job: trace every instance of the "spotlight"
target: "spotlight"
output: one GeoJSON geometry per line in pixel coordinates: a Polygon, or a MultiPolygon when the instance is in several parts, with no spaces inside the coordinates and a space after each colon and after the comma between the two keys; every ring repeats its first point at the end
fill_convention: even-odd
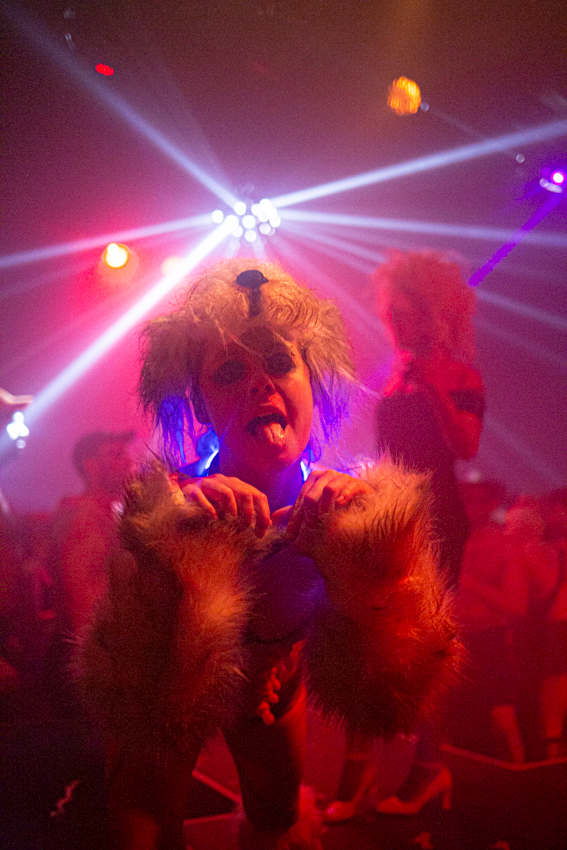
{"type": "Polygon", "coordinates": [[[255,241],[257,237],[257,234],[255,230],[246,230],[244,234],[244,238],[250,243],[255,241]]]}
{"type": "Polygon", "coordinates": [[[246,204],[242,201],[237,201],[234,205],[233,209],[236,214],[240,216],[244,215],[246,212],[246,204]]]}
{"type": "Polygon", "coordinates": [[[242,217],[242,224],[245,228],[250,229],[254,228],[256,224],[256,220],[254,215],[249,214],[242,217]]]}
{"type": "Polygon", "coordinates": [[[395,111],[397,115],[403,116],[416,113],[420,107],[421,103],[421,95],[419,87],[415,82],[405,77],[400,77],[392,82],[392,84],[389,88],[389,96],[387,102],[391,109],[395,111]]]}
{"type": "Polygon", "coordinates": [[[565,184],[567,179],[567,174],[564,168],[555,166],[542,169],[539,185],[546,190],[558,194],[563,193],[565,184]]]}
{"type": "MultiPolygon", "coordinates": [[[[17,411],[13,414],[12,421],[6,426],[6,430],[11,439],[17,442],[18,447],[20,447],[20,441],[29,435],[29,430],[24,423],[24,415],[21,411],[17,411]]],[[[25,445],[24,441],[21,445],[25,445]]]]}
{"type": "Polygon", "coordinates": [[[107,64],[98,63],[95,67],[96,72],[102,75],[107,76],[111,76],[114,74],[114,70],[111,66],[105,65],[107,64]]]}
{"type": "Polygon", "coordinates": [[[213,212],[211,217],[213,221],[215,224],[219,224],[223,222],[224,218],[224,213],[219,209],[218,209],[213,212]]]}
{"type": "Polygon", "coordinates": [[[130,257],[130,253],[125,245],[117,243],[110,243],[103,253],[103,259],[106,265],[112,268],[118,269],[126,265],[130,257]]]}

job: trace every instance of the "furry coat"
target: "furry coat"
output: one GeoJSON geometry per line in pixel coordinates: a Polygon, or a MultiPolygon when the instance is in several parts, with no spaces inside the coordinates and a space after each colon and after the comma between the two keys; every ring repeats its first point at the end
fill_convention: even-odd
{"type": "Polygon", "coordinates": [[[226,728],[238,713],[252,714],[272,671],[292,670],[306,683],[310,696],[323,712],[366,734],[386,736],[409,731],[454,674],[460,650],[446,592],[437,570],[436,548],[430,540],[427,481],[387,461],[359,470],[372,489],[321,518],[316,527],[304,528],[293,545],[286,543],[283,530],[271,529],[261,541],[248,529],[242,532],[234,522],[210,518],[199,507],[187,503],[178,487],[159,469],[144,474],[130,486],[120,527],[122,550],[109,562],[109,589],[78,650],[79,679],[86,700],[105,729],[128,746],[195,753],[216,730],[226,728]]]}

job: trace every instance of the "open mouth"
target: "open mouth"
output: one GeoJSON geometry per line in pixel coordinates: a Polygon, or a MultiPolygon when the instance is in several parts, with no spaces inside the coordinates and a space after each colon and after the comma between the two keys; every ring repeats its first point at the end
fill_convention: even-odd
{"type": "Polygon", "coordinates": [[[256,417],[248,423],[246,430],[254,436],[257,436],[259,432],[270,428],[270,426],[279,426],[283,433],[287,425],[286,419],[282,414],[276,413],[271,413],[266,415],[256,417]]]}

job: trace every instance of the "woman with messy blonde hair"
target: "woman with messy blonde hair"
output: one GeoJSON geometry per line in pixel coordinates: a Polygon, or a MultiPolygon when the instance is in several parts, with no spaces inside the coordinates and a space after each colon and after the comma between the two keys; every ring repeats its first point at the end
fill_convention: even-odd
{"type": "Polygon", "coordinates": [[[221,729],[238,768],[245,817],[238,828],[242,850],[303,850],[320,848],[317,812],[300,793],[305,747],[305,705],[308,694],[326,713],[371,736],[410,730],[451,674],[459,650],[429,535],[427,490],[422,479],[388,463],[361,471],[358,476],[310,465],[319,441],[336,435],[354,377],[349,345],[337,307],[297,282],[276,265],[238,258],[221,262],[195,277],[170,313],[150,322],[144,333],[140,399],[160,427],[169,467],[143,472],[129,487],[121,520],[122,550],[109,565],[110,591],[82,644],[79,661],[83,690],[107,736],[111,846],[117,850],[177,850],[183,846],[183,814],[191,772],[203,743],[221,729]],[[185,463],[185,443],[197,440],[204,428],[216,438],[214,457],[199,458],[199,471],[185,463]]]}

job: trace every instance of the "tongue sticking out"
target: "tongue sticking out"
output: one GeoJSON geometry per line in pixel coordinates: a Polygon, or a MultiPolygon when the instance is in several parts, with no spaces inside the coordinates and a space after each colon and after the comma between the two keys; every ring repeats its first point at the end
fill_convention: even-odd
{"type": "Polygon", "coordinates": [[[284,431],[280,423],[272,421],[265,423],[259,425],[256,431],[256,436],[270,445],[279,447],[283,446],[285,439],[284,431]]]}
{"type": "Polygon", "coordinates": [[[271,446],[282,447],[285,441],[285,431],[286,423],[283,417],[269,415],[256,418],[249,423],[247,430],[257,439],[271,446]]]}

